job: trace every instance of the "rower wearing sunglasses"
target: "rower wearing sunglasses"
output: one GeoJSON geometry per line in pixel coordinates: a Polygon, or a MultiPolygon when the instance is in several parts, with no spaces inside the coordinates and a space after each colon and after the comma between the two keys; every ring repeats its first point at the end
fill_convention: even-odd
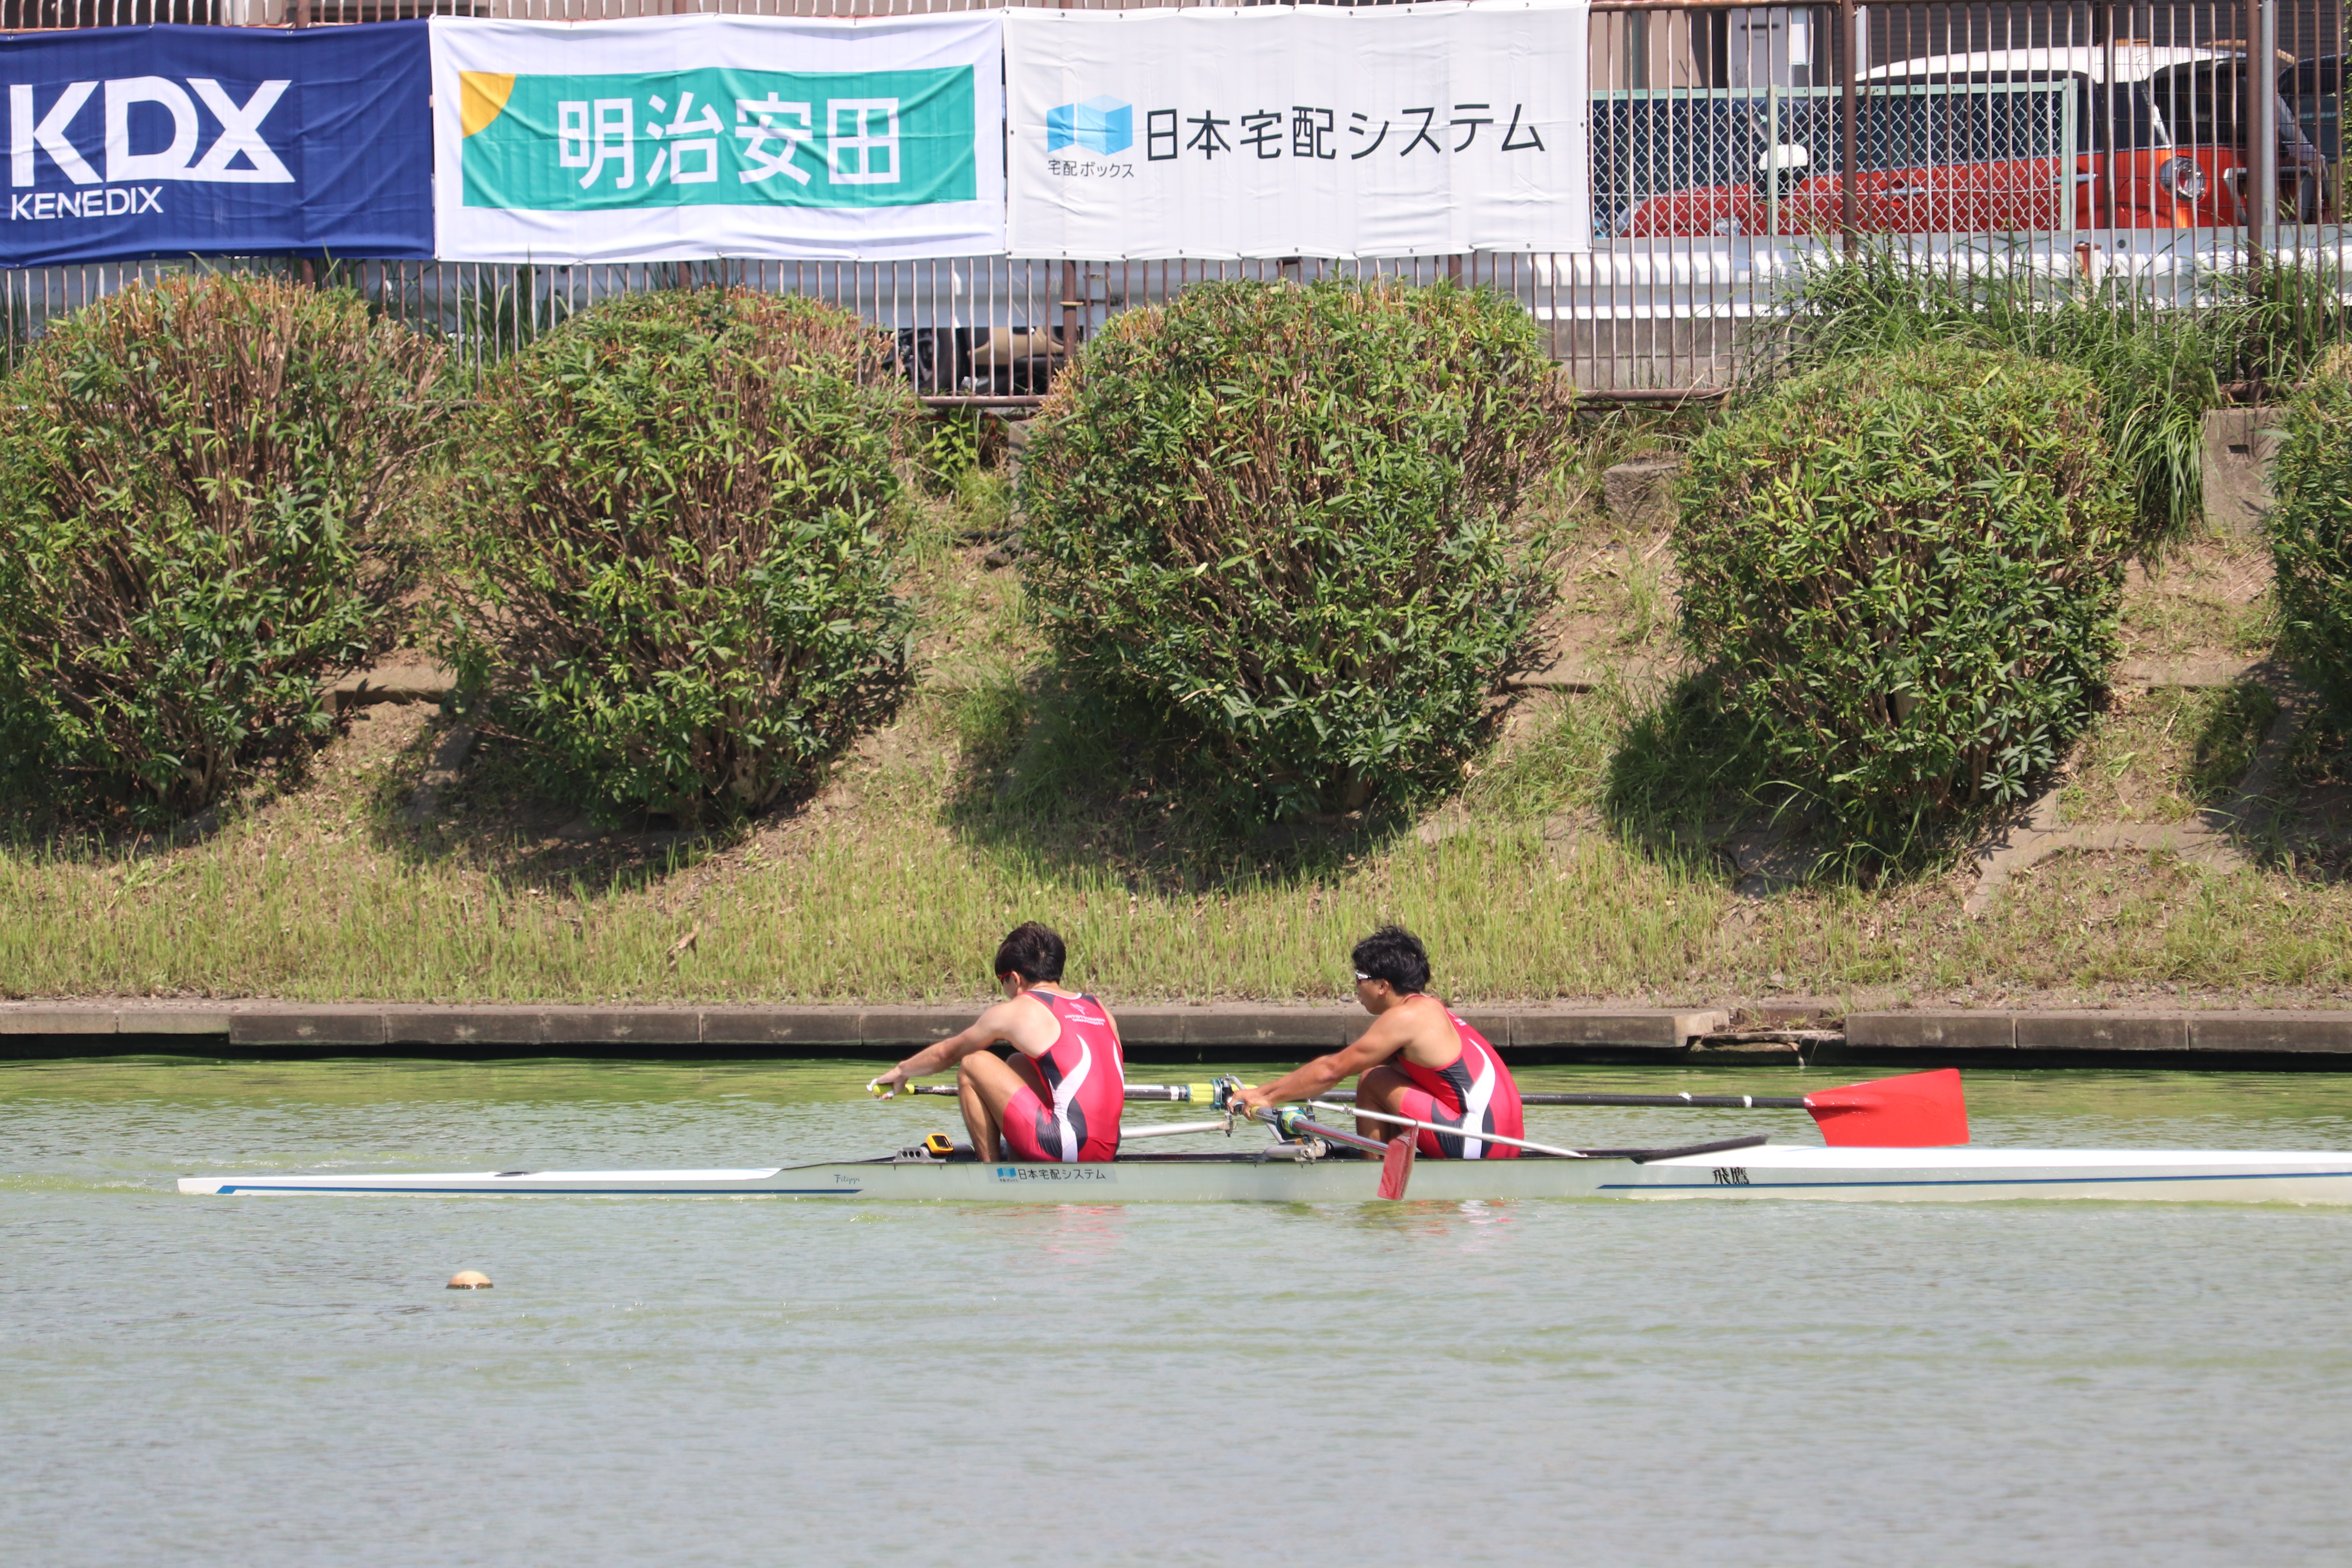
{"type": "MultiPolygon", "coordinates": [[[[1416,1154],[1434,1158],[1499,1159],[1517,1157],[1517,1147],[1487,1141],[1490,1137],[1524,1138],[1523,1112],[1516,1084],[1493,1047],[1481,1034],[1425,992],[1432,970],[1423,942],[1402,927],[1390,925],[1364,939],[1353,951],[1357,998],[1374,1020],[1360,1038],[1339,1052],[1315,1059],[1266,1086],[1235,1091],[1234,1104],[1249,1110],[1318,1098],[1349,1077],[1360,1075],[1355,1108],[1430,1124],[1414,1131],[1416,1154]]],[[[1358,1116],[1359,1134],[1384,1142],[1398,1131],[1396,1123],[1358,1116]]]]}

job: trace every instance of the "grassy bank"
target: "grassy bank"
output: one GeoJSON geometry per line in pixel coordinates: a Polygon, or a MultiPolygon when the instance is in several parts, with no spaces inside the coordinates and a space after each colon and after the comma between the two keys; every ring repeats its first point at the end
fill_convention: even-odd
{"type": "MultiPolygon", "coordinates": [[[[1725,843],[1766,823],[1737,752],[1708,732],[1704,703],[1638,673],[1670,656],[1671,552],[1601,515],[1591,479],[1625,445],[1622,428],[1606,434],[1549,500],[1577,530],[1553,636],[1565,657],[1631,673],[1594,692],[1519,698],[1497,748],[1457,796],[1401,816],[1239,837],[1223,835],[1148,748],[1101,731],[1041,662],[1013,574],[986,561],[1005,505],[1001,478],[983,472],[921,510],[908,567],[924,605],[926,685],[895,723],[861,744],[817,795],[733,833],[694,838],[644,823],[611,829],[531,797],[512,752],[485,740],[439,816],[417,829],[403,815],[443,724],[430,708],[369,708],[306,778],[246,802],[210,837],[174,847],[66,840],[25,821],[0,856],[0,990],[13,995],[176,994],[430,1000],[944,1000],[982,995],[993,939],[1017,919],[1047,919],[1071,938],[1075,980],[1123,1000],[1342,997],[1348,945],[1377,921],[1402,919],[1429,938],[1446,993],[1467,1001],[1582,997],[1697,1004],[1798,994],[1862,1001],[2179,995],[2301,1003],[2352,992],[2352,891],[2308,857],[2221,875],[2159,855],[2074,855],[2043,863],[1979,919],[1960,911],[1973,875],[1958,862],[1874,889],[1829,881],[1757,898],[1737,892],[1725,843]]],[[[2066,776],[2073,820],[2177,821],[2226,796],[2270,713],[2260,692],[2122,695],[2079,744],[2066,776]]],[[[2250,541],[2203,539],[2133,574],[2126,651],[2153,658],[2255,652],[2267,640],[2262,558],[2250,541]]],[[[2329,747],[2313,742],[2294,773],[2294,811],[2326,814],[2338,791],[2329,747]]]]}

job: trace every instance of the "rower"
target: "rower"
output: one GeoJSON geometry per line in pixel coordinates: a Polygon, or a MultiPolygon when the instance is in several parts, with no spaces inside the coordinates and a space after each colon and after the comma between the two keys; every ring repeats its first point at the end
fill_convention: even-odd
{"type": "MultiPolygon", "coordinates": [[[[1488,1142],[1481,1133],[1516,1139],[1525,1137],[1520,1099],[1512,1078],[1488,1040],[1426,992],[1432,969],[1423,944],[1406,929],[1390,924],[1368,936],[1352,950],[1357,998],[1375,1021],[1359,1039],[1337,1053],[1317,1058],[1268,1085],[1236,1090],[1233,1103],[1246,1110],[1317,1098],[1349,1077],[1360,1074],[1355,1106],[1438,1126],[1415,1131],[1415,1152],[1428,1158],[1504,1159],[1518,1155],[1517,1147],[1488,1142]]],[[[1394,1126],[1360,1116],[1356,1130],[1365,1137],[1387,1140],[1394,1126]]]]}
{"type": "Polygon", "coordinates": [[[963,1119],[980,1160],[1043,1163],[1106,1163],[1117,1155],[1125,1086],[1121,1044],[1114,1018],[1095,998],[1060,986],[1066,953],[1063,938],[1044,924],[1030,921],[1008,933],[997,951],[993,969],[1006,999],[989,1007],[965,1030],[920,1050],[871,1082],[867,1088],[885,1096],[918,1078],[955,1065],[963,1119]],[[999,1043],[1013,1047],[1008,1059],[991,1051],[999,1043]]]}

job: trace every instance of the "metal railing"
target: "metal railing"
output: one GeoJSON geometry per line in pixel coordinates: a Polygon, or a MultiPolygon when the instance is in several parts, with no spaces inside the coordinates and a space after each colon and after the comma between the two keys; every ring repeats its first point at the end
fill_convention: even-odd
{"type": "MultiPolygon", "coordinates": [[[[2346,304],[2340,112],[2346,74],[2343,0],[2186,0],[2178,4],[1841,4],[1804,7],[1737,6],[1710,0],[1594,0],[1591,26],[1594,247],[1575,255],[1483,254],[1379,260],[1038,262],[1003,256],[868,263],[730,261],[557,267],[373,260],[207,263],[301,268],[352,284],[394,314],[445,333],[471,359],[501,356],[595,299],[682,281],[720,280],[812,294],[855,310],[897,336],[902,361],[922,395],[940,404],[1026,404],[1040,395],[1067,351],[1119,310],[1156,303],[1204,279],[1389,276],[1496,289],[1522,301],[1577,383],[1604,398],[1675,399],[1725,385],[1769,335],[1810,268],[1857,243],[1886,244],[1927,265],[2096,284],[2127,304],[2192,310],[2233,294],[2261,268],[2294,268],[2317,279],[2310,331],[2333,331],[2346,304]]],[[[252,26],[320,26],[440,14],[583,20],[697,11],[784,16],[886,16],[983,9],[1008,0],[5,0],[0,21],[16,29],[171,21],[252,26]]],[[[58,313],[77,309],[134,279],[194,264],[149,262],[0,271],[0,344],[15,353],[58,313]]]]}

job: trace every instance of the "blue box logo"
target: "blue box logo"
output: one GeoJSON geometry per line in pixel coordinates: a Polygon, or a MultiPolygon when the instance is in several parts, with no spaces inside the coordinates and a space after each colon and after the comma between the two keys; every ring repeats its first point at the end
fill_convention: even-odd
{"type": "Polygon", "coordinates": [[[1132,147],[1132,109],[1129,104],[1106,95],[1049,110],[1047,116],[1047,150],[1050,153],[1072,143],[1104,156],[1112,156],[1132,147]]]}

